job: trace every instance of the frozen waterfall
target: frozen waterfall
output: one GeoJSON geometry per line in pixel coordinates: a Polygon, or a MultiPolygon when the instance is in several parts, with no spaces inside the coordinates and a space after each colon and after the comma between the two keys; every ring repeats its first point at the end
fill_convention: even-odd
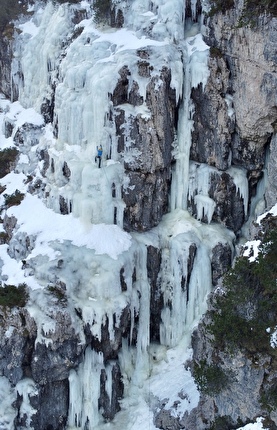
{"type": "MultiPolygon", "coordinates": [[[[55,322],[52,315],[44,310],[43,288],[53,284],[65,285],[74,327],[84,351],[79,365],[69,370],[69,390],[68,429],[96,430],[115,429],[137,430],[143,428],[156,429],[153,419],[155,406],[161,401],[179,417],[197,405],[199,396],[189,371],[183,365],[189,354],[191,332],[206,309],[206,299],[212,288],[212,265],[213,249],[219,244],[233,250],[234,234],[221,225],[212,222],[215,204],[208,191],[214,168],[189,160],[194,110],[190,91],[200,85],[205,87],[209,74],[208,65],[209,47],[203,42],[201,17],[196,16],[196,2],[192,2],[192,18],[186,19],[183,1],[145,0],[113,1],[116,10],[121,8],[124,18],[124,28],[114,29],[94,25],[92,1],[80,1],[85,18],[79,24],[73,25],[72,15],[75,6],[48,4],[35,10],[30,21],[19,25],[21,41],[24,45],[13,60],[12,71],[17,78],[19,69],[24,79],[14,79],[23,113],[33,110],[45,115],[41,106],[53,107],[52,118],[44,127],[38,142],[30,142],[17,167],[17,174],[28,175],[36,154],[39,159],[34,174],[45,185],[32,196],[28,195],[22,205],[26,213],[34,208],[47,213],[41,223],[31,216],[25,218],[19,209],[10,208],[7,214],[17,216],[18,224],[16,247],[26,233],[33,238],[33,247],[24,258],[25,267],[19,266],[22,258],[18,256],[16,269],[26,281],[37,280],[28,309],[38,326],[37,343],[51,344],[51,333],[55,332],[55,322]],[[174,92],[179,110],[175,140],[166,144],[172,146],[172,175],[168,212],[153,229],[143,232],[123,232],[125,203],[122,195],[134,188],[127,173],[126,164],[136,173],[143,162],[142,152],[134,146],[134,125],[141,121],[150,134],[154,112],[147,98],[149,81],[154,82],[154,91],[159,92],[162,85],[161,74],[163,68],[169,68],[171,75],[170,89],[174,92]],[[115,106],[113,96],[120,74],[127,67],[126,98],[115,106]],[[115,400],[115,374],[118,368],[119,379],[124,385],[124,393],[115,400]],[[100,142],[104,149],[102,169],[95,162],[96,149],[100,142]],[[156,311],[157,322],[151,339],[151,327],[154,310],[150,307],[155,301],[161,304],[156,311]],[[116,352],[106,356],[100,346],[107,338],[116,352]],[[151,250],[160,263],[151,280],[148,272],[152,269],[151,250]],[[122,142],[118,143],[117,122],[120,115],[124,117],[124,126],[120,125],[122,142]],[[110,424],[107,411],[113,403],[118,412],[110,424]],[[198,216],[194,217],[188,212],[188,201],[193,201],[198,216]],[[146,70],[144,74],[138,69],[138,51],[146,70]],[[49,218],[49,236],[42,232],[49,218]],[[133,106],[129,98],[131,93],[135,100],[133,106]],[[106,399],[99,407],[100,396],[106,399]],[[164,377],[165,385],[159,379],[159,374],[164,377]],[[118,334],[125,323],[123,334],[118,334]]],[[[243,169],[230,168],[228,173],[233,178],[237,191],[245,202],[245,213],[248,205],[247,181],[243,169]]],[[[36,391],[31,381],[26,378],[25,382],[17,385],[14,392],[22,393],[29,423],[35,411],[28,402],[28,394],[36,391]]],[[[19,128],[19,113],[11,109],[7,114],[15,126],[12,139],[19,128]]],[[[162,162],[157,158],[158,171],[162,162]]],[[[6,386],[6,381],[0,381],[0,386],[6,386]]]]}

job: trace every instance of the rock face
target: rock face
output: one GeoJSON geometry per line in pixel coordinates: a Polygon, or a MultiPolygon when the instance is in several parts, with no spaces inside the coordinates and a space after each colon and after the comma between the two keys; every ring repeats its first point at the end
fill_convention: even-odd
{"type": "Polygon", "coordinates": [[[198,407],[190,414],[186,423],[190,428],[205,429],[209,426],[214,425],[216,429],[232,428],[240,423],[245,423],[257,416],[268,416],[268,425],[273,429],[277,429],[275,414],[269,414],[268,410],[264,408],[261,399],[261,395],[267,384],[267,379],[269,375],[274,375],[275,371],[275,358],[269,354],[256,353],[253,362],[253,356],[245,351],[237,350],[232,354],[226,351],[221,351],[213,347],[213,341],[211,336],[207,333],[206,324],[210,322],[207,316],[193,334],[192,339],[193,355],[194,365],[215,366],[217,367],[217,375],[221,371],[224,375],[228,375],[228,382],[223,383],[220,389],[217,393],[211,394],[208,393],[202,394],[198,407]]]}
{"type": "Polygon", "coordinates": [[[234,129],[234,114],[228,116],[228,101],[227,97],[229,90],[229,78],[230,72],[223,58],[214,56],[211,51],[209,63],[210,76],[203,92],[202,86],[193,90],[192,95],[194,102],[196,111],[195,112],[196,126],[193,131],[193,136],[191,150],[191,159],[201,163],[206,163],[220,170],[226,170],[231,164],[231,140],[234,129]]]}
{"type": "MultiPolygon", "coordinates": [[[[67,418],[68,403],[69,399],[68,380],[70,369],[77,366],[81,359],[82,348],[78,347],[79,339],[71,327],[70,316],[65,313],[52,311],[53,316],[55,313],[56,329],[51,335],[51,345],[36,344],[39,330],[27,309],[22,308],[9,309],[8,318],[5,311],[1,308],[1,373],[9,382],[13,386],[19,386],[20,381],[27,381],[26,390],[29,381],[33,381],[33,387],[30,393],[30,404],[37,412],[32,418],[32,425],[36,428],[46,428],[50,425],[54,428],[64,428],[67,418]]],[[[28,403],[22,393],[15,401],[19,412],[15,422],[15,428],[29,428],[28,421],[31,417],[23,413],[28,403]]]]}
{"type": "MultiPolygon", "coordinates": [[[[223,14],[219,13],[208,19],[205,39],[209,45],[211,54],[209,62],[210,76],[205,89],[199,87],[191,93],[196,107],[191,154],[191,158],[200,163],[206,163],[222,172],[219,180],[213,180],[210,192],[218,202],[212,219],[218,218],[236,232],[244,222],[244,216],[241,204],[234,199],[234,192],[228,193],[231,182],[226,171],[232,165],[247,169],[250,195],[255,195],[258,182],[263,175],[263,169],[267,161],[268,188],[265,195],[265,205],[270,208],[276,201],[276,174],[272,171],[276,163],[275,153],[276,141],[276,99],[272,91],[273,87],[276,83],[276,54],[272,50],[272,44],[277,36],[277,18],[265,16],[259,17],[256,28],[236,27],[241,11],[237,3],[235,8],[223,14]],[[233,206],[236,217],[228,217],[232,210],[233,206]]],[[[192,335],[192,342],[194,362],[217,366],[227,374],[231,375],[230,384],[221,390],[220,394],[202,394],[198,407],[185,419],[184,426],[191,429],[203,430],[208,428],[223,429],[232,428],[240,423],[244,423],[260,415],[268,415],[259,400],[266,384],[268,375],[274,375],[274,359],[269,355],[257,354],[255,364],[245,351],[238,351],[233,355],[215,349],[211,338],[205,327],[209,320],[207,315],[192,335]]],[[[267,423],[269,428],[276,429],[276,420],[274,412],[267,423]]],[[[215,278],[220,279],[220,273],[215,273],[215,278]]],[[[225,255],[224,260],[232,257],[225,255]]],[[[164,424],[160,428],[167,428],[164,424]]]]}
{"type": "Polygon", "coordinates": [[[267,190],[265,195],[267,204],[269,208],[275,204],[275,203],[277,191],[276,188],[276,167],[275,169],[277,157],[277,139],[276,134],[272,139],[270,143],[269,151],[268,166],[268,180],[270,185],[269,186],[267,190]]]}
{"type": "Polygon", "coordinates": [[[1,71],[0,79],[1,83],[1,91],[6,97],[10,98],[11,96],[11,70],[12,50],[13,48],[12,41],[7,38],[8,37],[4,38],[1,37],[0,46],[0,55],[1,61],[0,59],[1,71]]]}
{"type": "Polygon", "coordinates": [[[260,17],[256,27],[236,27],[241,13],[240,7],[236,4],[236,8],[232,9],[224,14],[219,13],[208,20],[207,31],[205,38],[210,48],[211,55],[209,65],[210,77],[204,91],[202,87],[195,89],[192,95],[195,102],[196,111],[195,116],[195,127],[193,133],[193,142],[191,150],[191,158],[200,162],[205,162],[222,170],[226,170],[230,165],[239,166],[247,169],[249,180],[250,192],[254,193],[257,182],[261,176],[265,161],[265,151],[275,132],[276,110],[276,102],[273,89],[276,84],[276,55],[272,49],[272,45],[276,39],[276,18],[260,17]]]}
{"type": "MultiPolygon", "coordinates": [[[[149,110],[150,120],[140,113],[132,118],[129,125],[130,132],[127,150],[135,157],[124,159],[124,167],[130,181],[128,191],[123,193],[123,199],[126,205],[124,213],[124,228],[128,231],[134,230],[141,231],[148,230],[158,224],[164,214],[168,212],[168,197],[171,175],[171,158],[172,144],[174,140],[174,132],[176,124],[176,93],[170,88],[171,74],[169,69],[163,69],[160,76],[150,80],[146,88],[146,106],[149,110]],[[161,83],[157,92],[156,86],[158,79],[161,83]]],[[[126,151],[126,135],[125,124],[129,122],[119,104],[126,103],[136,107],[143,105],[143,99],[138,92],[138,85],[135,81],[130,92],[128,88],[128,78],[130,72],[125,68],[120,71],[121,78],[117,84],[112,98],[116,113],[115,121],[118,139],[118,152],[126,151]]],[[[147,60],[149,54],[145,51],[138,51],[138,75],[145,78],[150,78],[151,67],[147,60]]]]}
{"type": "MultiPolygon", "coordinates": [[[[40,124],[20,120],[8,111],[4,121],[4,138],[11,138],[21,155],[15,165],[16,173],[25,175],[28,193],[35,195],[58,214],[82,219],[84,225],[111,224],[132,234],[130,248],[115,258],[82,245],[77,246],[66,240],[51,244],[52,255],[32,254],[38,237],[22,232],[16,218],[8,214],[5,205],[1,208],[7,253],[27,279],[34,277],[41,287],[32,291],[26,308],[0,308],[0,381],[11,395],[12,414],[11,423],[16,429],[60,430],[72,427],[92,430],[100,423],[112,421],[120,410],[122,400],[133,376],[136,383],[140,372],[143,376],[151,342],[165,348],[177,346],[187,328],[193,325],[206,305],[206,295],[221,282],[221,278],[232,264],[235,238],[239,239],[263,176],[267,176],[267,186],[261,197],[263,207],[276,203],[276,72],[276,18],[261,16],[255,29],[236,26],[241,12],[239,3],[231,10],[207,18],[201,30],[210,49],[208,60],[209,75],[206,85],[200,83],[182,95],[185,64],[189,44],[194,44],[192,26],[200,22],[201,1],[186,3],[186,23],[182,1],[175,1],[173,11],[152,2],[142,14],[135,1],[127,7],[126,2],[114,1],[114,8],[103,17],[116,28],[131,27],[139,41],[151,36],[156,43],[121,53],[121,46],[110,41],[109,36],[114,31],[98,23],[97,31],[86,28],[82,20],[91,18],[93,12],[89,2],[64,2],[60,4],[33,2],[35,24],[45,30],[37,46],[30,34],[16,33],[14,40],[5,37],[0,39],[0,90],[13,101],[20,99],[26,110],[35,107],[42,117],[40,124]],[[182,180],[174,177],[178,160],[187,156],[187,184],[184,206],[170,212],[172,184],[179,190],[182,180]],[[94,160],[96,145],[104,140],[103,170],[95,169],[94,160]],[[188,155],[178,151],[178,140],[192,137],[188,155]],[[181,124],[184,103],[191,103],[187,124],[181,124]],[[28,59],[35,52],[40,65],[39,72],[28,59]],[[185,26],[188,30],[189,43],[184,50],[182,35],[185,26]],[[189,137],[179,131],[187,126],[189,137]]],[[[274,370],[269,357],[258,357],[255,366],[245,354],[229,357],[212,349],[209,338],[200,325],[193,335],[194,360],[199,363],[204,356],[209,364],[216,362],[224,369],[236,373],[232,385],[217,396],[202,396],[199,405],[190,412],[176,417],[177,403],[169,410],[164,399],[155,403],[154,419],[157,428],[203,430],[211,427],[219,417],[225,427],[251,419],[263,412],[257,399],[268,370],[274,370]],[[226,415],[232,422],[223,422],[226,415]]],[[[277,421],[272,413],[272,430],[277,421]]],[[[1,279],[4,284],[9,275],[3,274],[1,279]]],[[[180,403],[187,396],[181,392],[180,403]]]]}

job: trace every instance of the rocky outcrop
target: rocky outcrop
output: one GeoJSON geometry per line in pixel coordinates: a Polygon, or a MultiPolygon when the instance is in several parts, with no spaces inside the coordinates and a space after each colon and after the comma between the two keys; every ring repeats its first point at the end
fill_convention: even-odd
{"type": "Polygon", "coordinates": [[[268,157],[267,173],[268,181],[268,186],[265,194],[266,206],[266,207],[270,208],[271,207],[275,204],[276,200],[277,190],[277,174],[276,170],[277,160],[277,135],[275,134],[270,143],[268,157]]]}
{"type": "Polygon", "coordinates": [[[201,86],[192,90],[192,96],[195,106],[195,126],[192,135],[192,142],[190,155],[191,159],[201,163],[206,163],[211,166],[213,166],[220,170],[225,170],[230,167],[231,161],[231,143],[235,120],[232,107],[227,104],[232,104],[230,93],[228,100],[229,86],[229,78],[230,72],[222,56],[213,52],[212,47],[209,62],[210,76],[204,90],[201,86]]]}
{"type": "Polygon", "coordinates": [[[164,68],[159,77],[150,79],[151,66],[148,60],[150,54],[145,50],[140,50],[138,54],[138,75],[149,79],[146,89],[146,107],[147,113],[129,114],[119,105],[127,103],[131,106],[142,106],[144,98],[140,95],[138,84],[133,82],[131,91],[128,90],[130,73],[126,67],[119,72],[121,77],[116,86],[112,99],[117,113],[115,117],[119,153],[124,152],[124,167],[129,179],[128,189],[123,194],[123,199],[126,204],[124,215],[124,228],[128,231],[134,230],[139,231],[145,231],[157,225],[164,214],[168,212],[168,198],[171,176],[171,154],[176,122],[176,95],[170,86],[171,74],[169,69],[164,68]],[[128,130],[125,128],[128,123],[128,130]]]}
{"type": "MultiPolygon", "coordinates": [[[[38,325],[39,319],[31,317],[32,313],[40,312],[35,303],[27,308],[14,307],[9,309],[1,307],[0,312],[1,328],[0,326],[1,342],[0,367],[1,375],[9,381],[11,391],[15,390],[17,398],[13,405],[15,418],[14,422],[15,428],[25,428],[50,429],[65,429],[68,421],[69,395],[69,379],[70,371],[77,368],[84,358],[84,354],[87,344],[104,353],[104,357],[107,362],[116,357],[122,335],[122,329],[126,323],[122,322],[121,330],[117,330],[116,339],[112,342],[107,331],[108,327],[103,325],[102,332],[103,339],[101,343],[91,336],[89,328],[84,327],[86,342],[82,341],[77,331],[77,326],[73,321],[69,309],[62,307],[60,298],[58,307],[55,297],[61,297],[58,286],[48,289],[48,310],[41,326],[38,325]],[[22,393],[21,387],[26,384],[25,388],[22,393]]],[[[120,409],[119,400],[123,394],[122,377],[119,366],[115,361],[112,366],[112,398],[106,387],[107,378],[104,366],[99,377],[100,390],[99,399],[99,407],[105,420],[111,420],[120,409]]],[[[123,312],[123,316],[129,325],[128,314],[123,312]]]]}
{"type": "Polygon", "coordinates": [[[253,29],[248,26],[239,26],[238,22],[241,12],[239,4],[235,7],[223,14],[219,13],[208,19],[206,26],[207,31],[205,39],[210,47],[211,54],[209,63],[210,75],[204,91],[202,86],[193,91],[192,96],[196,107],[191,158],[200,162],[205,162],[221,170],[225,170],[231,165],[240,166],[246,168],[248,172],[250,191],[254,193],[257,182],[261,177],[261,173],[265,162],[265,153],[267,146],[275,132],[276,112],[276,102],[273,89],[276,85],[276,55],[272,49],[273,43],[276,38],[276,19],[268,16],[261,16],[253,29]]]}
{"type": "Polygon", "coordinates": [[[12,59],[13,45],[12,32],[8,38],[8,35],[1,37],[0,44],[0,90],[6,97],[11,98],[11,88],[12,90],[11,81],[11,65],[12,59]]]}
{"type": "Polygon", "coordinates": [[[257,416],[268,416],[267,422],[271,429],[276,429],[277,427],[274,414],[270,415],[261,397],[266,390],[268,375],[275,373],[275,359],[268,354],[257,352],[253,355],[241,350],[236,350],[232,353],[214,348],[213,337],[206,331],[206,325],[210,323],[210,319],[207,315],[198,327],[194,332],[192,337],[193,357],[192,370],[197,366],[214,368],[217,374],[218,380],[218,386],[214,393],[202,392],[198,407],[192,411],[186,422],[189,428],[196,428],[202,430],[209,428],[213,425],[215,429],[233,428],[239,424],[247,423],[257,416]]]}

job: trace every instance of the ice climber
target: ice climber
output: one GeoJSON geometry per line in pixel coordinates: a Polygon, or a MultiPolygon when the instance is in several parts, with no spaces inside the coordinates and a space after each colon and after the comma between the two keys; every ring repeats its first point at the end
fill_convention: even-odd
{"type": "Polygon", "coordinates": [[[102,154],[103,152],[102,145],[98,146],[100,147],[97,146],[97,156],[95,158],[95,163],[97,160],[98,157],[98,166],[100,169],[101,165],[102,154]]]}

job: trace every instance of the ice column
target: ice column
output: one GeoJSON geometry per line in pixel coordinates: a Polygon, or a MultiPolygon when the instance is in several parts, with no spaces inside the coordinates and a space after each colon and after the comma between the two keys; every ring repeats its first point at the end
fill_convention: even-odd
{"type": "Polygon", "coordinates": [[[190,279],[189,287],[189,294],[186,312],[186,326],[191,329],[196,319],[206,311],[206,302],[207,296],[210,292],[212,287],[211,278],[212,280],[211,271],[211,264],[209,254],[209,250],[205,244],[202,243],[198,246],[196,254],[190,279]]]}
{"type": "Polygon", "coordinates": [[[98,400],[100,396],[100,380],[101,370],[104,369],[103,359],[103,355],[92,350],[89,346],[86,350],[84,362],[80,364],[78,371],[72,370],[69,377],[70,391],[68,424],[70,428],[78,428],[90,430],[95,430],[100,420],[100,415],[98,411],[98,400]]]}
{"type": "Polygon", "coordinates": [[[150,327],[150,287],[147,276],[147,248],[145,244],[138,244],[138,249],[136,261],[136,266],[138,277],[135,285],[140,294],[139,311],[139,324],[137,337],[136,354],[136,360],[135,371],[132,380],[134,385],[139,386],[143,384],[144,376],[147,377],[149,369],[148,360],[149,333],[150,327]]]}
{"type": "Polygon", "coordinates": [[[200,34],[187,38],[184,50],[184,59],[185,63],[184,72],[184,82],[183,101],[180,110],[178,126],[177,147],[174,155],[176,160],[175,171],[173,169],[171,195],[171,211],[177,208],[182,209],[187,209],[187,200],[189,176],[189,160],[191,141],[191,135],[193,128],[193,119],[194,107],[191,98],[191,92],[192,88],[196,87],[200,84],[205,85],[209,74],[207,63],[209,51],[208,46],[204,43],[200,34]]]}
{"type": "Polygon", "coordinates": [[[188,332],[195,321],[204,311],[206,296],[211,291],[211,267],[208,248],[195,237],[193,238],[191,234],[180,234],[171,240],[167,248],[163,249],[162,264],[162,269],[160,276],[161,289],[163,293],[165,305],[161,315],[162,319],[160,327],[160,332],[161,344],[172,347],[176,346],[187,330],[188,332]],[[193,262],[193,268],[190,275],[188,272],[189,259],[193,258],[190,254],[192,247],[197,247],[193,262]]]}
{"type": "Polygon", "coordinates": [[[160,327],[160,334],[161,344],[169,346],[175,346],[182,337],[184,329],[186,317],[186,312],[187,294],[185,285],[187,276],[187,263],[189,255],[189,251],[190,243],[185,241],[186,239],[181,235],[171,242],[168,248],[163,249],[162,261],[161,284],[161,290],[163,291],[165,304],[161,315],[162,321],[160,327]]]}
{"type": "Polygon", "coordinates": [[[227,171],[232,177],[236,187],[236,189],[239,194],[242,198],[244,202],[244,208],[245,216],[247,215],[248,209],[248,201],[249,197],[248,182],[246,173],[247,173],[245,169],[240,168],[230,167],[227,171]]]}
{"type": "Polygon", "coordinates": [[[208,223],[210,223],[212,219],[213,214],[216,204],[214,200],[209,197],[209,191],[211,180],[212,175],[216,170],[216,169],[205,164],[190,162],[189,175],[189,181],[188,200],[193,201],[197,208],[197,219],[201,221],[206,215],[208,223]]]}
{"type": "Polygon", "coordinates": [[[171,211],[177,208],[182,209],[187,209],[187,204],[189,160],[191,141],[191,134],[193,127],[193,123],[192,119],[193,113],[193,106],[190,97],[191,86],[190,83],[190,74],[191,72],[189,63],[187,63],[185,70],[184,90],[182,107],[181,107],[179,112],[178,133],[178,148],[175,156],[176,162],[175,168],[172,173],[171,203],[171,211]]]}

